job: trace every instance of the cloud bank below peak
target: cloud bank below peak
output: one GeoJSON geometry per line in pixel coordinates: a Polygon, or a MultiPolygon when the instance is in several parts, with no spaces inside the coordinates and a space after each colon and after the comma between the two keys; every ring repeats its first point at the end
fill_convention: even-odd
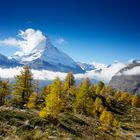
{"type": "MultiPolygon", "coordinates": [[[[31,28],[29,28],[24,31],[20,30],[18,34],[17,38],[9,38],[2,40],[0,40],[0,44],[3,45],[8,46],[12,46],[16,47],[20,49],[20,51],[16,52],[15,55],[19,55],[20,56],[25,55],[25,56],[29,54],[34,52],[34,51],[39,49],[41,50],[45,48],[46,46],[47,41],[49,41],[49,39],[39,30],[35,30],[31,28]]],[[[108,83],[114,75],[118,73],[122,68],[126,67],[126,64],[119,62],[113,63],[112,65],[108,66],[104,64],[101,64],[94,62],[89,65],[93,65],[95,68],[96,69],[92,70],[86,72],[82,74],[74,74],[75,78],[79,80],[82,79],[86,78],[93,79],[100,81],[105,81],[103,82],[108,83]]],[[[61,72],[57,72],[41,69],[43,70],[33,70],[32,68],[32,72],[35,79],[44,80],[52,80],[59,76],[62,81],[64,79],[67,73],[61,72]]],[[[17,67],[13,68],[0,68],[0,77],[3,78],[13,78],[17,75],[21,73],[20,72],[22,69],[22,67],[17,67]]],[[[130,75],[135,74],[140,74],[140,67],[136,67],[132,69],[124,72],[123,74],[130,75]]],[[[67,42],[63,39],[65,38],[60,38],[56,41],[60,45],[67,42]]],[[[58,62],[61,62],[63,61],[69,65],[70,65],[70,62],[73,64],[73,60],[69,59],[70,61],[65,61],[67,60],[65,59],[59,59],[62,60],[58,62]]],[[[49,56],[52,58],[52,50],[56,50],[57,49],[52,49],[51,48],[50,53],[48,56],[48,51],[47,49],[47,54],[45,57],[45,59],[50,60],[46,57],[49,56]]],[[[54,55],[53,60],[58,60],[58,57],[55,52],[54,55]]],[[[61,57],[64,58],[68,58],[66,57],[61,57]]],[[[74,62],[74,64],[78,64],[76,63],[74,62]]]]}
{"type": "Polygon", "coordinates": [[[128,70],[121,72],[123,73],[118,73],[118,75],[129,75],[127,76],[132,75],[140,75],[140,66],[137,66],[131,69],[128,69],[128,70]]]}
{"type": "MultiPolygon", "coordinates": [[[[125,67],[125,64],[121,63],[116,63],[109,67],[104,69],[100,72],[98,72],[95,70],[89,71],[83,74],[74,74],[76,80],[80,80],[83,79],[88,78],[92,80],[103,81],[106,83],[108,83],[115,74],[121,69],[125,67]]],[[[66,73],[60,72],[56,72],[45,70],[33,70],[32,68],[31,72],[32,70],[33,76],[34,78],[40,80],[53,80],[57,77],[58,77],[62,80],[64,80],[66,75],[68,74],[66,73]]],[[[13,78],[17,75],[21,73],[20,72],[22,69],[22,67],[17,67],[8,69],[2,68],[0,68],[0,77],[3,78],[13,78]]]]}

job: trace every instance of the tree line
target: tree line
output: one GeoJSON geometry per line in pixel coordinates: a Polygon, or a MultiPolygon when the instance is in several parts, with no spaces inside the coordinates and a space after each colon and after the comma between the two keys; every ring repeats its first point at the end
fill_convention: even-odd
{"type": "Polygon", "coordinates": [[[74,76],[71,72],[67,74],[64,81],[61,81],[58,76],[51,84],[46,86],[42,89],[40,94],[38,94],[39,90],[38,83],[39,82],[34,80],[30,69],[28,66],[24,66],[23,70],[21,71],[20,75],[16,76],[14,84],[11,87],[8,80],[0,80],[0,105],[5,105],[9,104],[17,108],[25,109],[34,109],[38,110],[40,117],[45,119],[48,118],[54,118],[61,113],[66,112],[71,112],[79,114],[82,114],[93,117],[98,117],[100,122],[105,125],[111,125],[117,127],[119,126],[119,122],[114,116],[112,112],[117,110],[113,110],[113,106],[119,105],[121,110],[122,105],[128,105],[132,107],[139,107],[140,103],[139,99],[137,95],[132,95],[127,92],[122,92],[118,89],[116,92],[111,85],[106,86],[101,80],[97,85],[91,83],[88,78],[84,79],[78,86],[76,83],[74,76]]]}

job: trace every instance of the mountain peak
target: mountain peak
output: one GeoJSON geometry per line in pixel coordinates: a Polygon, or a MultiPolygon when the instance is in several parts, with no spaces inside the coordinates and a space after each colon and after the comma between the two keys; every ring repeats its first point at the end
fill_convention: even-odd
{"type": "Polygon", "coordinates": [[[32,29],[28,29],[24,31],[20,31],[19,37],[22,39],[18,40],[19,43],[20,41],[19,45],[21,49],[21,50],[17,52],[11,57],[15,59],[18,61],[22,64],[31,66],[31,68],[36,69],[43,69],[57,71],[63,72],[67,72],[82,73],[85,71],[81,69],[81,68],[73,59],[63,52],[55,47],[53,45],[48,37],[44,35],[41,31],[32,29]]]}
{"type": "Polygon", "coordinates": [[[132,59],[128,62],[131,64],[135,64],[140,63],[140,60],[138,59],[132,59]]]}

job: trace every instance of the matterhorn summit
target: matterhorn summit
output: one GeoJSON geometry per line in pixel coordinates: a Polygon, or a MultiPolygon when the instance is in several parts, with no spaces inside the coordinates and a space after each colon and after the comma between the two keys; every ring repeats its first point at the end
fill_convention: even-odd
{"type": "Polygon", "coordinates": [[[16,52],[12,57],[20,63],[24,65],[29,65],[32,69],[43,70],[49,70],[63,72],[68,72],[70,71],[74,73],[82,73],[84,72],[78,64],[70,57],[66,54],[55,47],[53,45],[48,37],[44,35],[43,34],[41,31],[32,29],[28,29],[24,31],[20,31],[19,35],[19,39],[17,39],[17,43],[20,49],[20,51],[16,52]]]}

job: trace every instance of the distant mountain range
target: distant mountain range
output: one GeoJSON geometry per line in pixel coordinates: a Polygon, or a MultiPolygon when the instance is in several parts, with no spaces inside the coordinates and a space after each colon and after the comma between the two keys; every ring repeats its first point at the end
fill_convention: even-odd
{"type": "Polygon", "coordinates": [[[85,71],[89,71],[93,70],[100,71],[105,68],[109,67],[109,65],[92,62],[94,63],[92,63],[78,62],[76,63],[85,71]]]}
{"type": "Polygon", "coordinates": [[[92,71],[93,76],[96,78],[103,78],[108,76],[111,80],[110,81],[108,80],[111,85],[116,89],[120,89],[122,91],[127,91],[131,93],[132,94],[136,94],[140,96],[140,60],[133,60],[128,63],[129,64],[125,64],[118,62],[116,62],[110,65],[107,65],[94,63],[87,64],[89,63],[84,63],[78,62],[78,63],[81,67],[83,70],[88,71],[91,73],[92,71]]]}

